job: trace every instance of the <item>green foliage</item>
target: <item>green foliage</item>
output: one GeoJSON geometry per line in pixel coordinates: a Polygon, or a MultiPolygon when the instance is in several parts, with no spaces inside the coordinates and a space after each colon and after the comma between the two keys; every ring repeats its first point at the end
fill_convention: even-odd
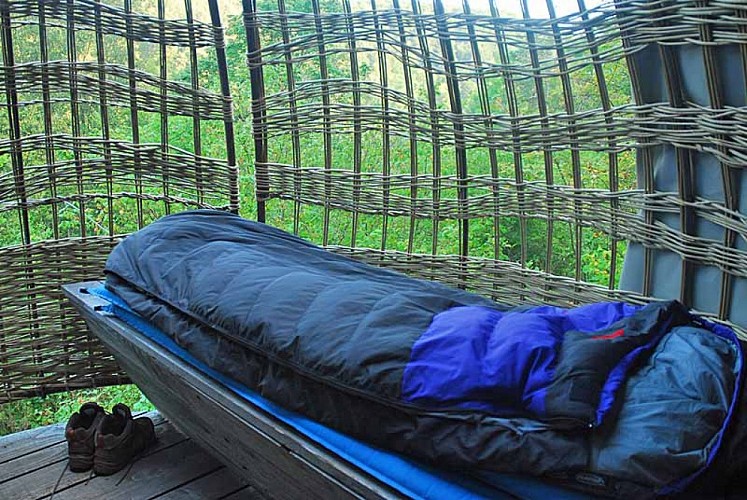
{"type": "Polygon", "coordinates": [[[123,403],[127,405],[135,412],[154,410],[153,406],[145,397],[135,385],[122,385],[103,388],[81,390],[50,395],[43,398],[39,397],[31,398],[0,405],[0,436],[31,428],[65,421],[86,402],[92,401],[97,403],[109,411],[115,403],[123,403]]]}

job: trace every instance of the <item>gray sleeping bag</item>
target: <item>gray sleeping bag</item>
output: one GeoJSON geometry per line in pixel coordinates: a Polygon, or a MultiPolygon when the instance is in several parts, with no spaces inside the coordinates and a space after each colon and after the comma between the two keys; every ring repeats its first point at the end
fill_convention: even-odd
{"type": "Polygon", "coordinates": [[[699,476],[715,481],[734,471],[730,464],[744,463],[744,451],[725,443],[727,433],[742,433],[741,390],[742,350],[732,330],[698,318],[675,301],[639,306],[605,302],[572,309],[543,306],[510,310],[477,295],[412,278],[335,255],[277,229],[221,212],[200,211],[169,216],[126,238],[112,253],[106,266],[107,287],[199,359],[285,407],[372,444],[453,468],[532,474],[555,479],[596,493],[627,498],[684,491],[699,476]]]}

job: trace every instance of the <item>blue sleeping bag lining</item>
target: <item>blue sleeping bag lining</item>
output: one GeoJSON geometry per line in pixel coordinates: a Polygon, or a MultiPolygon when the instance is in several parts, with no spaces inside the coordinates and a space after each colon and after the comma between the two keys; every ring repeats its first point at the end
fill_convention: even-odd
{"type": "Polygon", "coordinates": [[[245,386],[209,367],[177,344],[171,338],[138,315],[119,297],[103,287],[87,290],[110,303],[105,309],[156,343],[247,401],[261,408],[313,441],[323,446],[398,491],[412,498],[441,499],[512,498],[574,500],[588,499],[588,496],[546,483],[538,479],[494,472],[481,471],[479,479],[465,474],[456,474],[418,463],[402,456],[373,447],[320,424],[296,413],[288,411],[264,398],[245,386]]]}

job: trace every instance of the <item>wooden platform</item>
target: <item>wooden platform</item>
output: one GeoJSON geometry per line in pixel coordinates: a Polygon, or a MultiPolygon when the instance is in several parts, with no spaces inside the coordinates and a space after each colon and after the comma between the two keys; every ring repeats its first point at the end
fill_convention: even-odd
{"type": "Polygon", "coordinates": [[[172,423],[156,412],[145,414],[154,420],[158,440],[129,470],[125,469],[112,476],[91,476],[91,472],[73,473],[67,470],[67,449],[64,437],[64,424],[58,424],[0,437],[0,500],[50,498],[59,479],[54,498],[59,500],[75,498],[79,500],[99,498],[106,499],[184,499],[188,498],[211,499],[227,498],[236,499],[263,498],[246,480],[239,478],[177,429],[172,423]]]}

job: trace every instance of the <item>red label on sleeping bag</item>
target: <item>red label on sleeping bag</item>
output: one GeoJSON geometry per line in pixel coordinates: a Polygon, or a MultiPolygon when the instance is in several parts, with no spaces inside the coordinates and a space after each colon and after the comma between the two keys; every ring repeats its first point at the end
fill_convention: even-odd
{"type": "Polygon", "coordinates": [[[607,334],[600,335],[594,336],[591,338],[594,340],[609,340],[617,338],[623,335],[624,335],[624,329],[619,329],[614,332],[607,334]]]}

